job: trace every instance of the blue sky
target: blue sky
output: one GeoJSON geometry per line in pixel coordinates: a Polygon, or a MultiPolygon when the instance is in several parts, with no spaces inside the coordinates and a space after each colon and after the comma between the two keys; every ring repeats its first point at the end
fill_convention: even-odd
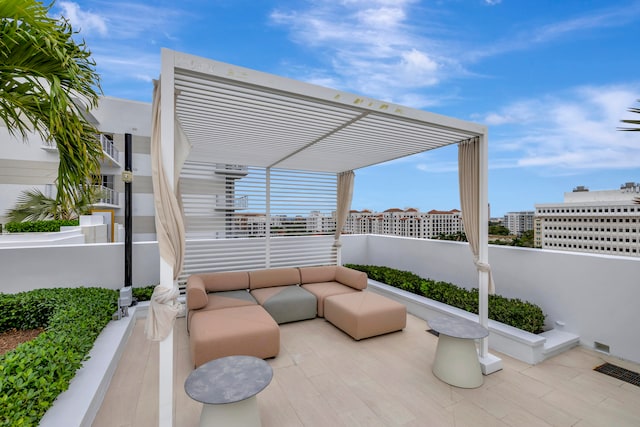
{"type": "MultiPolygon", "coordinates": [[[[152,80],[160,74],[160,51],[163,47],[484,124],[489,128],[489,196],[492,217],[512,211],[533,210],[536,203],[561,202],[565,193],[582,184],[592,190],[615,189],[627,181],[640,182],[640,132],[618,132],[621,119],[640,118],[626,110],[640,106],[640,61],[637,54],[640,37],[640,0],[324,0],[302,1],[240,0],[125,1],[57,1],[50,13],[67,17],[94,55],[105,95],[151,102],[152,80]]],[[[457,150],[455,146],[357,171],[352,209],[383,210],[391,207],[446,210],[460,208],[457,173],[457,150]]]]}

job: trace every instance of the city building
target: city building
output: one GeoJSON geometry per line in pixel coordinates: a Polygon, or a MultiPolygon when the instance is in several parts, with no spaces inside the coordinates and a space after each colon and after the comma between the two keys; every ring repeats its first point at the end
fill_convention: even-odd
{"type": "Polygon", "coordinates": [[[414,208],[405,209],[391,208],[379,213],[368,210],[352,210],[347,219],[343,232],[351,234],[380,234],[419,238],[436,238],[442,235],[450,235],[463,232],[462,213],[456,209],[445,211],[432,210],[428,212],[421,212],[414,208]]]}
{"type": "Polygon", "coordinates": [[[577,187],[571,192],[564,193],[564,203],[544,204],[536,204],[536,217],[540,224],[536,226],[536,240],[542,249],[548,249],[640,257],[640,206],[637,202],[640,197],[640,183],[629,182],[622,185],[619,190],[590,191],[582,186],[577,187]]]}
{"type": "MultiPolygon", "coordinates": [[[[102,96],[97,107],[91,110],[86,116],[99,132],[96,136],[100,141],[104,153],[99,180],[100,190],[100,198],[92,208],[93,212],[103,215],[109,227],[108,235],[111,241],[119,241],[118,231],[124,223],[124,183],[121,177],[124,167],[124,140],[127,133],[132,134],[132,167],[134,176],[132,184],[133,241],[155,240],[155,225],[150,153],[151,121],[151,104],[102,96]]],[[[35,133],[29,136],[27,141],[22,141],[20,137],[12,136],[6,127],[0,125],[0,223],[7,223],[6,211],[14,207],[22,192],[37,189],[50,198],[56,196],[56,182],[59,159],[55,143],[44,141],[35,133]]]]}
{"type": "Polygon", "coordinates": [[[534,221],[535,211],[523,211],[521,212],[508,212],[504,217],[502,225],[509,229],[510,234],[518,236],[527,231],[534,229],[534,221]]]}

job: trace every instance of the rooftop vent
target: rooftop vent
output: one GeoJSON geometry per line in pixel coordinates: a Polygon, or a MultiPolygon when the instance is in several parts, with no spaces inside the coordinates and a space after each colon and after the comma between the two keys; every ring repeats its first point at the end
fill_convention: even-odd
{"type": "Polygon", "coordinates": [[[609,363],[605,363],[593,369],[596,371],[631,384],[638,386],[640,386],[640,374],[618,366],[609,363]]]}
{"type": "Polygon", "coordinates": [[[590,190],[587,187],[583,186],[578,186],[573,189],[573,192],[587,192],[590,190]]]}

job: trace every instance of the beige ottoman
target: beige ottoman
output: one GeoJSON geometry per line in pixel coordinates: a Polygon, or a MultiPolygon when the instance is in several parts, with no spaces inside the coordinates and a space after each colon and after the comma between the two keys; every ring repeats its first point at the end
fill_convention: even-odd
{"type": "Polygon", "coordinates": [[[324,317],[331,323],[357,340],[404,329],[406,325],[406,307],[402,304],[380,295],[370,292],[362,291],[326,297],[324,304],[324,317]]]}
{"type": "Polygon", "coordinates": [[[261,359],[274,357],[278,355],[280,346],[280,331],[278,325],[265,309],[258,305],[244,306],[197,312],[192,316],[189,339],[191,354],[194,366],[197,367],[211,360],[227,356],[238,355],[254,356],[261,359]]]}

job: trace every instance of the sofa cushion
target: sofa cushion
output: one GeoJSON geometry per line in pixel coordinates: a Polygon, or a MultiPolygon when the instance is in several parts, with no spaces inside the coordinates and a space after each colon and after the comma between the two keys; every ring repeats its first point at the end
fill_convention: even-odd
{"type": "Polygon", "coordinates": [[[209,293],[206,305],[197,309],[192,309],[188,310],[187,321],[187,330],[190,331],[190,325],[193,314],[200,311],[214,310],[219,309],[258,304],[254,297],[246,290],[238,290],[234,291],[229,291],[209,293]]]}
{"type": "Polygon", "coordinates": [[[317,315],[320,317],[324,317],[324,302],[325,298],[334,295],[355,292],[361,292],[350,287],[337,282],[319,282],[317,283],[307,283],[300,286],[314,295],[317,299],[317,315]]]}
{"type": "Polygon", "coordinates": [[[268,358],[278,356],[280,345],[280,333],[278,325],[270,315],[259,304],[240,307],[226,308],[217,310],[199,311],[193,315],[189,340],[192,360],[195,367],[214,359],[232,355],[248,355],[260,358],[268,358]]]}
{"type": "Polygon", "coordinates": [[[331,323],[357,340],[397,331],[404,329],[406,325],[406,307],[401,303],[371,292],[358,292],[331,296],[325,299],[324,307],[326,319],[331,323]]]}
{"type": "Polygon", "coordinates": [[[332,282],[336,280],[336,265],[326,265],[328,266],[323,266],[303,267],[299,268],[301,280],[301,284],[324,282],[332,282]]]}
{"type": "Polygon", "coordinates": [[[268,287],[296,285],[300,283],[300,274],[298,268],[274,268],[270,269],[255,270],[248,272],[249,278],[249,286],[251,290],[268,287]]]}
{"type": "Polygon", "coordinates": [[[317,313],[317,301],[316,296],[296,285],[255,289],[250,292],[262,307],[271,315],[278,324],[302,320],[315,318],[317,313]]]}

